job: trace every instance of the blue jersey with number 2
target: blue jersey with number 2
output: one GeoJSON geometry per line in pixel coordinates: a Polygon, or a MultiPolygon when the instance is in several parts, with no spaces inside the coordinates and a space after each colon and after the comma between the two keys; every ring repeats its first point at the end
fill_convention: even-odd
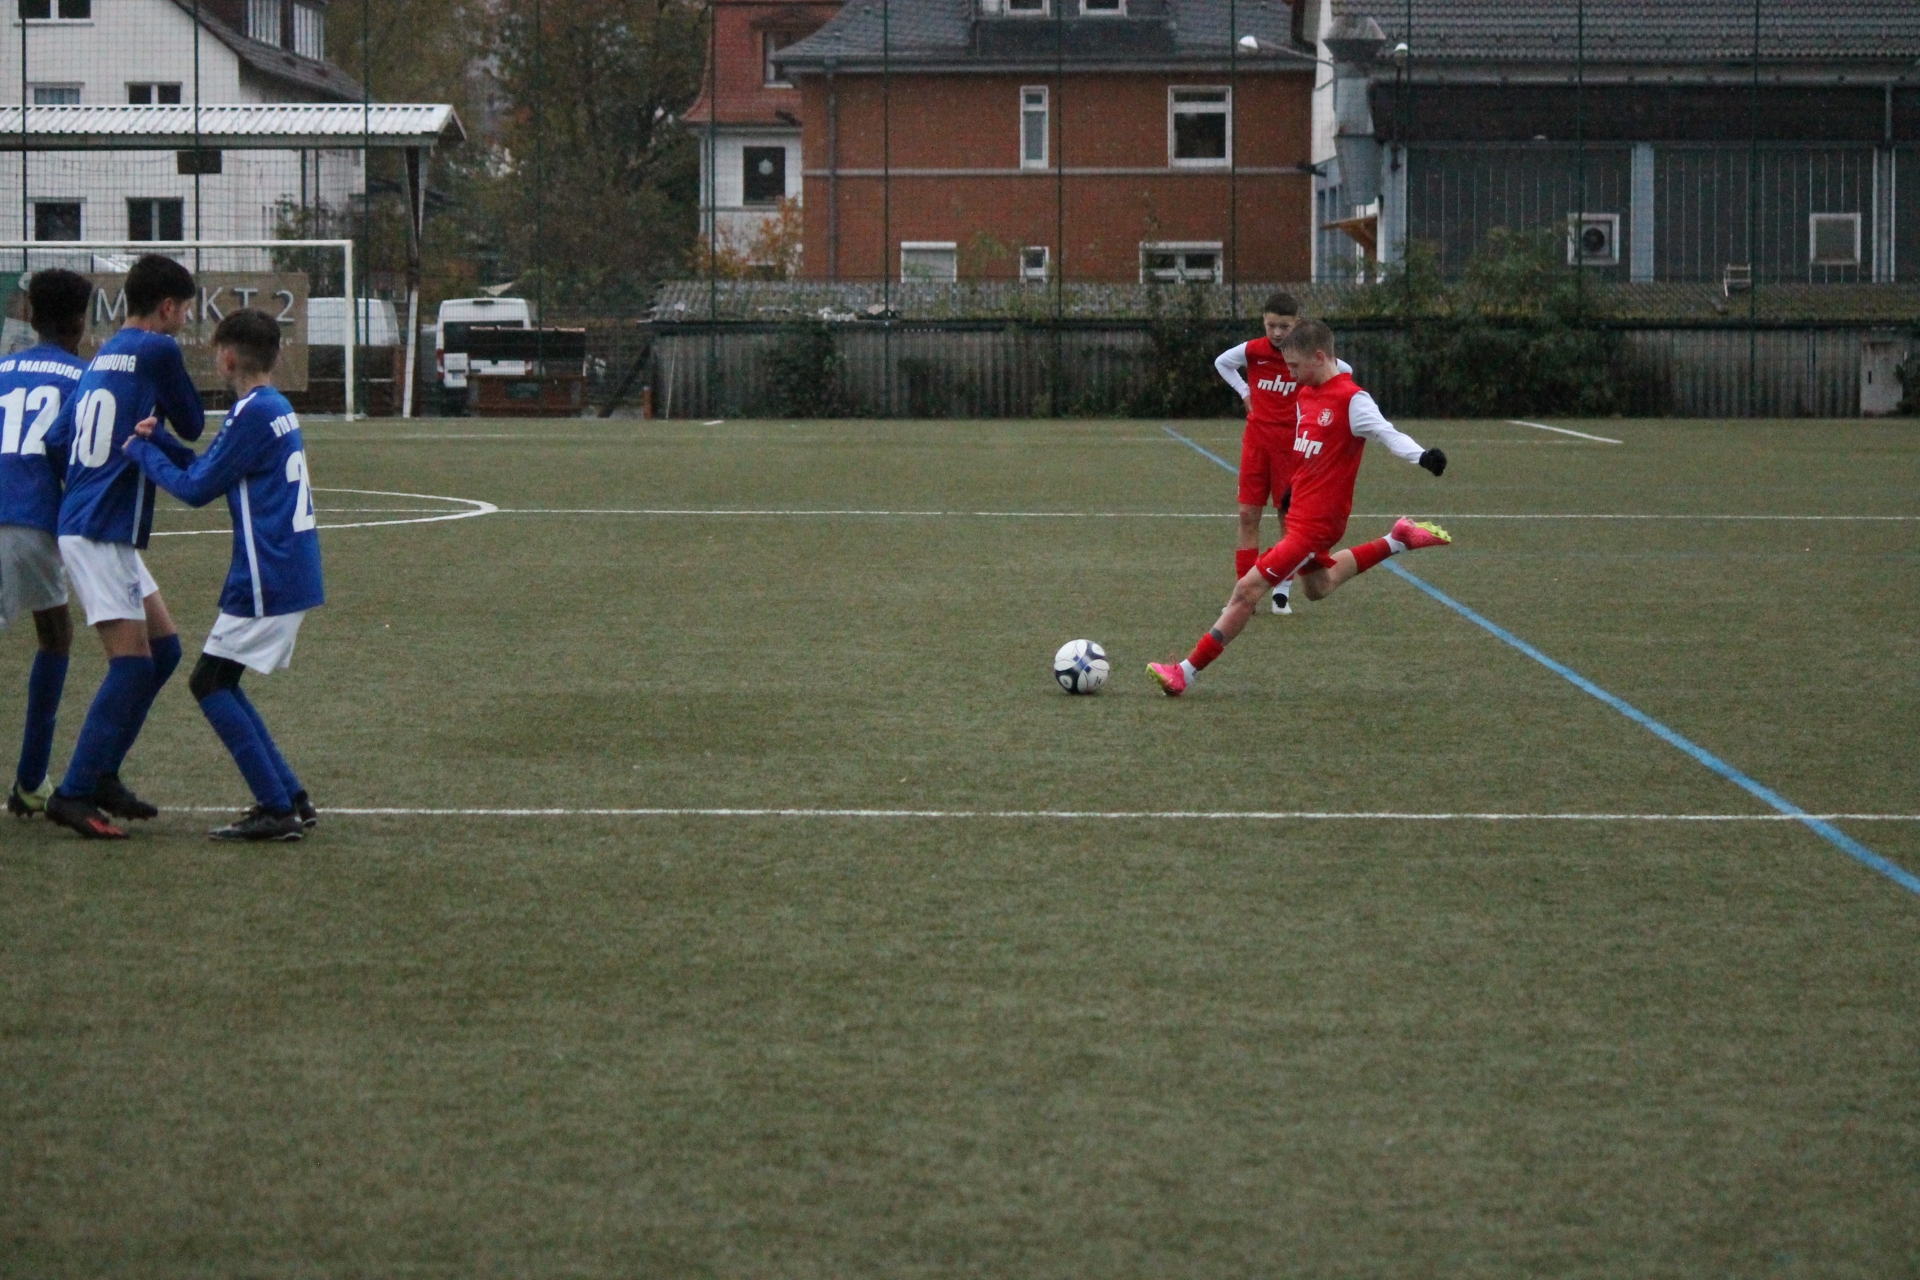
{"type": "Polygon", "coordinates": [[[204,429],[205,413],[174,338],[128,326],[110,337],[91,361],[50,435],[49,444],[72,442],[57,533],[146,547],[152,526],[154,486],[121,450],[137,423],[150,416],[162,417],[186,441],[198,440],[204,429]]]}
{"type": "Polygon", "coordinates": [[[49,453],[49,435],[83,371],[83,363],[64,349],[48,342],[0,360],[0,524],[28,526],[55,533],[61,501],[61,478],[65,465],[64,453],[57,440],[49,453]]]}
{"type": "Polygon", "coordinates": [[[148,478],[185,503],[199,508],[224,494],[234,523],[233,558],[220,601],[221,612],[240,617],[276,616],[308,610],[324,603],[319,540],[303,441],[297,417],[285,397],[270,385],[250,393],[231,409],[211,447],[183,471],[152,443],[136,439],[127,452],[148,478]]]}

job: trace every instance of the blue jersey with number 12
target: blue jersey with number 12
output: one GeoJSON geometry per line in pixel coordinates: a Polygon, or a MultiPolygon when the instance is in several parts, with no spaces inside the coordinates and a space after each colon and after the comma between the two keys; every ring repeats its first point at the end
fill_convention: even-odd
{"type": "Polygon", "coordinates": [[[50,454],[47,441],[82,372],[83,364],[65,349],[47,342],[0,360],[0,524],[29,526],[54,533],[61,503],[61,477],[65,463],[57,440],[50,454]]]}
{"type": "Polygon", "coordinates": [[[128,454],[148,478],[188,505],[199,507],[225,495],[234,525],[232,561],[219,606],[222,613],[240,617],[278,616],[311,609],[324,603],[317,524],[299,421],[282,393],[268,385],[249,394],[231,409],[211,447],[183,470],[150,441],[135,440],[128,454]]]}
{"type": "Polygon", "coordinates": [[[49,445],[71,443],[57,533],[146,547],[152,526],[154,486],[122,451],[136,424],[151,415],[163,418],[185,441],[197,440],[204,431],[205,413],[173,337],[128,326],[107,340],[90,363],[49,437],[49,445]]]}

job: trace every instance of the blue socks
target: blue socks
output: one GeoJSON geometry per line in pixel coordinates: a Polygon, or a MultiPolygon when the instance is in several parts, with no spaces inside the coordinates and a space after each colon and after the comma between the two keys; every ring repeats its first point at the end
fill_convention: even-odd
{"type": "Polygon", "coordinates": [[[257,735],[270,763],[279,777],[289,799],[304,792],[304,788],[279,751],[261,716],[240,687],[236,683],[231,689],[232,696],[251,720],[257,735]]]}
{"type": "Polygon", "coordinates": [[[244,700],[237,689],[219,688],[200,700],[199,707],[232,756],[258,803],[271,812],[283,815],[292,809],[290,792],[285,780],[291,776],[258,716],[244,700]]]}
{"type": "MultiPolygon", "coordinates": [[[[106,676],[89,709],[59,794],[70,799],[89,799],[101,774],[115,772],[125,753],[121,745],[129,719],[138,708],[142,721],[157,688],[154,659],[143,655],[110,659],[106,676]]],[[[177,662],[178,642],[175,638],[174,645],[177,662]]]]}
{"type": "Polygon", "coordinates": [[[33,661],[28,687],[26,727],[15,779],[23,792],[31,792],[43,784],[47,774],[59,706],[69,665],[69,656],[40,650],[33,661]]]}
{"type": "Polygon", "coordinates": [[[102,772],[118,775],[127,755],[142,729],[146,718],[160,690],[181,662],[182,647],[176,634],[150,640],[150,650],[154,669],[150,688],[129,712],[120,738],[108,765],[102,772]]]}

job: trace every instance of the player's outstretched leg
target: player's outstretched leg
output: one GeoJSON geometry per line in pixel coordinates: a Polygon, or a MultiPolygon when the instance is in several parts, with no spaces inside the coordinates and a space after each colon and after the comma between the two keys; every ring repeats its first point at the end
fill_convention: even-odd
{"type": "Polygon", "coordinates": [[[1451,545],[1451,536],[1437,524],[1413,521],[1410,517],[1400,517],[1387,536],[1334,553],[1331,566],[1299,575],[1302,588],[1310,601],[1322,599],[1347,582],[1389,558],[1406,551],[1451,545]]]}
{"type": "Polygon", "coordinates": [[[29,677],[26,722],[14,784],[7,800],[8,811],[23,819],[43,812],[54,789],[48,771],[58,712],[68,668],[72,633],[71,615],[66,605],[33,613],[39,644],[29,677]]]}
{"type": "Polygon", "coordinates": [[[1201,637],[1188,657],[1176,663],[1148,663],[1148,670],[1168,696],[1180,696],[1202,670],[1221,655],[1227,644],[1243,630],[1256,611],[1260,600],[1271,589],[1272,581],[1258,565],[1240,579],[1214,627],[1201,637]]]}
{"type": "Polygon", "coordinates": [[[256,806],[234,822],[209,832],[212,839],[239,841],[293,841],[301,839],[304,830],[279,769],[272,763],[277,751],[235,696],[245,666],[229,659],[202,654],[188,683],[206,718],[228,750],[255,797],[256,806]]]}

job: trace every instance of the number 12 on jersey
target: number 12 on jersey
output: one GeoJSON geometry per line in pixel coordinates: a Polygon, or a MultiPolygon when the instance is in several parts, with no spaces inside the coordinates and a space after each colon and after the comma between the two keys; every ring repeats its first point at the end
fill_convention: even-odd
{"type": "Polygon", "coordinates": [[[58,416],[61,396],[55,386],[43,385],[31,389],[20,387],[0,397],[0,411],[5,415],[0,424],[0,454],[45,454],[44,438],[58,416]],[[28,412],[36,414],[30,427],[24,426],[28,412]]]}

